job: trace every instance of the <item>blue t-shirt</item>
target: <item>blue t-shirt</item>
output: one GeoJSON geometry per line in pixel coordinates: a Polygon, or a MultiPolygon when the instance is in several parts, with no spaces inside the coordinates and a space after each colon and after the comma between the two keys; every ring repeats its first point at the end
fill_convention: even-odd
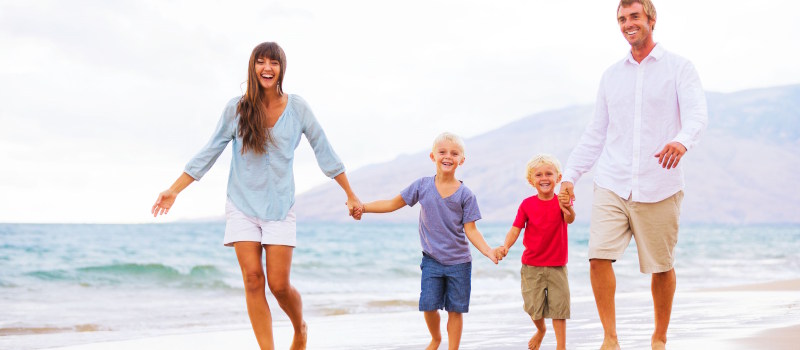
{"type": "Polygon", "coordinates": [[[472,261],[468,243],[463,224],[479,220],[481,216],[475,195],[462,183],[456,192],[443,199],[435,187],[435,176],[419,178],[400,193],[407,206],[413,207],[418,201],[421,205],[419,224],[420,241],[423,251],[431,256],[440,263],[446,265],[453,265],[472,261]]]}

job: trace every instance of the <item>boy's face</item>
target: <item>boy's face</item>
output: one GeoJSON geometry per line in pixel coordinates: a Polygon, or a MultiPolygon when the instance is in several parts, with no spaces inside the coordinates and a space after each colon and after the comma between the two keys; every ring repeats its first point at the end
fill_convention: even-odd
{"type": "Polygon", "coordinates": [[[561,174],[558,173],[553,165],[547,164],[542,164],[542,165],[535,167],[531,173],[529,181],[536,189],[539,195],[542,195],[548,197],[554,194],[556,185],[561,181],[561,174]]]}
{"type": "Polygon", "coordinates": [[[465,159],[461,148],[458,144],[448,140],[445,140],[435,145],[430,157],[436,165],[437,173],[454,173],[457,167],[463,163],[465,159]]]}

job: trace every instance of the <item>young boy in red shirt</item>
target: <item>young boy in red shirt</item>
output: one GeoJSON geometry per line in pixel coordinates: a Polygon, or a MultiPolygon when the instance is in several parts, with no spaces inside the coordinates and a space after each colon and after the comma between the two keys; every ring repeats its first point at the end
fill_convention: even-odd
{"type": "Polygon", "coordinates": [[[568,248],[567,225],[574,221],[575,213],[572,206],[564,207],[555,193],[556,186],[561,180],[561,167],[557,158],[542,153],[532,158],[527,165],[527,180],[537,190],[537,194],[522,201],[513,225],[507,234],[504,245],[495,250],[498,258],[504,257],[525,228],[523,242],[525,249],[522,256],[521,283],[525,310],[531,317],[537,329],[528,344],[529,349],[539,349],[546,330],[544,318],[551,318],[557,341],[557,350],[565,349],[566,321],[570,316],[570,299],[566,265],[568,248]]]}

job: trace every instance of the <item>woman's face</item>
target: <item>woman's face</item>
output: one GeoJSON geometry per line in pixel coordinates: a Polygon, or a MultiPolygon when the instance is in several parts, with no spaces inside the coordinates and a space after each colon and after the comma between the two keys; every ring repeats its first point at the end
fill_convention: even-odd
{"type": "Polygon", "coordinates": [[[265,57],[261,57],[256,60],[254,67],[254,70],[258,78],[258,82],[262,88],[267,90],[272,89],[277,89],[278,79],[279,81],[281,67],[279,60],[273,60],[265,57]]]}

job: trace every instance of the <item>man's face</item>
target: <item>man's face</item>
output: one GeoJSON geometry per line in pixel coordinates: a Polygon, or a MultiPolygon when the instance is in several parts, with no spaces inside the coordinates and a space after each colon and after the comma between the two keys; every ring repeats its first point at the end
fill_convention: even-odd
{"type": "Polygon", "coordinates": [[[629,43],[634,48],[643,46],[647,41],[652,41],[652,29],[656,21],[649,19],[640,3],[634,3],[629,6],[623,6],[618,9],[618,21],[622,34],[629,43]]]}

